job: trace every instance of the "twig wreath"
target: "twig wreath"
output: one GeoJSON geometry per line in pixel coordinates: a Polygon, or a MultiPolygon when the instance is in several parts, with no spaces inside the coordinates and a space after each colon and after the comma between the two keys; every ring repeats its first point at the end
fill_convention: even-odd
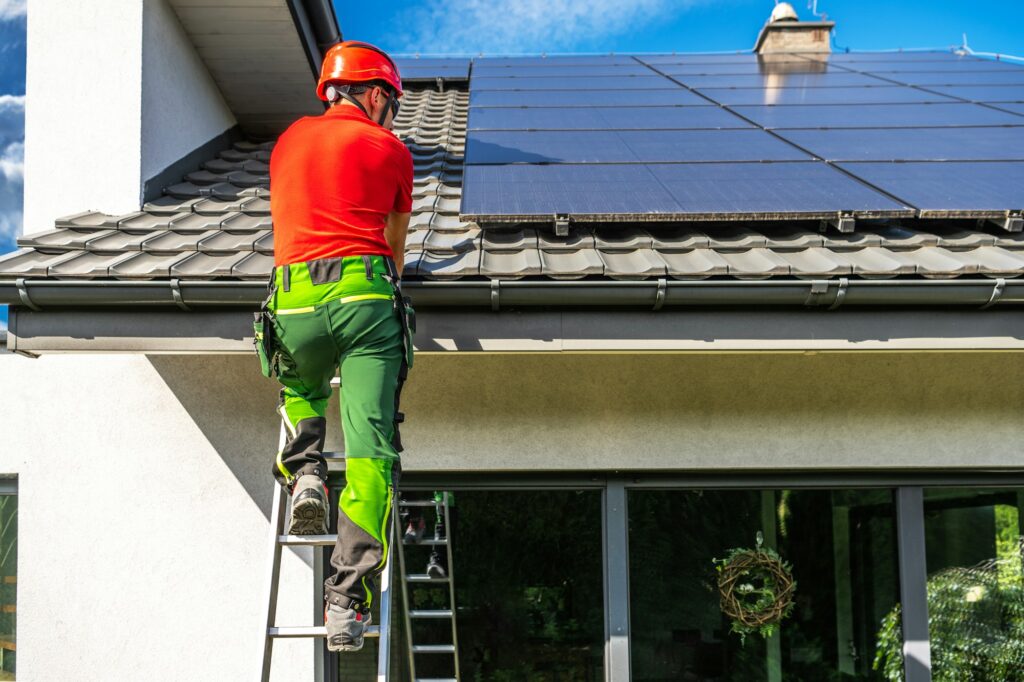
{"type": "Polygon", "coordinates": [[[742,642],[748,634],[758,633],[766,639],[775,633],[780,623],[793,612],[796,583],[791,572],[791,567],[772,549],[762,547],[762,534],[758,532],[756,549],[738,548],[729,550],[725,559],[713,559],[718,575],[718,587],[721,611],[731,620],[731,631],[740,635],[742,642]]]}

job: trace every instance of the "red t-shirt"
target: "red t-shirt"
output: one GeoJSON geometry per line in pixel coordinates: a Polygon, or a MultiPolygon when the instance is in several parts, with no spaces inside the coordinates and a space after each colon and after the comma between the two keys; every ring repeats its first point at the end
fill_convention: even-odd
{"type": "Polygon", "coordinates": [[[393,255],[383,233],[389,212],[410,212],[414,164],[409,150],[394,134],[370,120],[356,106],[332,106],[321,116],[303,117],[294,123],[281,135],[272,152],[270,164],[271,210],[273,222],[276,266],[328,257],[367,254],[393,255]]]}

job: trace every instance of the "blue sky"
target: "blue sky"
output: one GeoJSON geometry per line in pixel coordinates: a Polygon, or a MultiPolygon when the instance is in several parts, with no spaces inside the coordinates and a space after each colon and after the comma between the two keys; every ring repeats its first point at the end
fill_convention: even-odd
{"type": "MultiPolygon", "coordinates": [[[[773,5],[773,0],[406,0],[387,3],[334,0],[339,22],[346,38],[366,40],[392,52],[434,54],[601,52],[650,52],[738,50],[750,48],[773,5]]],[[[863,50],[960,45],[964,32],[974,50],[1024,55],[1024,3],[1020,0],[819,0],[818,10],[837,22],[835,45],[863,50]]],[[[0,253],[11,250],[21,229],[24,156],[25,30],[26,0],[0,0],[0,253]]],[[[805,1],[793,3],[802,19],[813,18],[805,1]]],[[[0,305],[0,326],[6,326],[7,309],[0,305]]]]}

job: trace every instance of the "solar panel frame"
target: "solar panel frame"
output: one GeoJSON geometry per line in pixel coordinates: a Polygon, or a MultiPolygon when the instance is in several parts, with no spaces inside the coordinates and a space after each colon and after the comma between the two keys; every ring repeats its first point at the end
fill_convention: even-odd
{"type": "Polygon", "coordinates": [[[1024,70],[1024,65],[1013,64],[1009,62],[988,60],[972,60],[970,61],[939,61],[921,62],[909,61],[848,62],[829,64],[833,67],[876,73],[917,73],[940,72],[959,72],[964,73],[992,71],[1003,71],[1024,70]]]}
{"type": "Polygon", "coordinates": [[[473,59],[474,69],[477,65],[498,66],[524,66],[571,65],[598,65],[621,64],[637,64],[636,60],[631,55],[557,55],[559,56],[536,57],[478,57],[473,59]]]}
{"type": "Polygon", "coordinates": [[[635,62],[631,64],[588,65],[561,65],[557,64],[540,66],[535,65],[513,66],[490,66],[477,63],[473,65],[473,77],[556,77],[560,78],[573,77],[595,76],[606,77],[619,77],[637,75],[654,75],[653,71],[647,66],[635,62]]]}
{"type": "Polygon", "coordinates": [[[966,85],[972,86],[991,85],[1001,86],[1006,85],[1024,86],[1024,69],[1018,72],[996,71],[966,72],[924,72],[914,73],[910,72],[875,74],[879,78],[886,78],[911,85],[928,86],[943,85],[947,86],[966,85]]]}

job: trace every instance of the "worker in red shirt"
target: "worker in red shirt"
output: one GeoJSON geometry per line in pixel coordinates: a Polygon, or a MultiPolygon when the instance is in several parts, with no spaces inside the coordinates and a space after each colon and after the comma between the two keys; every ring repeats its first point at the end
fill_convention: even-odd
{"type": "Polygon", "coordinates": [[[281,135],[270,157],[271,212],[274,226],[275,266],[268,299],[256,323],[257,346],[267,376],[275,372],[282,386],[279,411],[289,435],[273,466],[274,476],[292,495],[289,534],[327,534],[328,514],[327,468],[322,452],[325,440],[326,410],[333,378],[340,368],[342,426],[345,444],[346,484],[339,501],[337,541],[330,561],[335,572],[325,582],[327,640],[330,651],[359,650],[369,622],[375,579],[388,558],[392,503],[401,474],[398,398],[412,359],[411,310],[398,288],[411,209],[413,166],[410,150],[390,131],[403,93],[398,69],[386,53],[367,43],[345,41],[329,49],[323,64],[316,95],[331,105],[323,115],[300,118],[281,135]]]}

